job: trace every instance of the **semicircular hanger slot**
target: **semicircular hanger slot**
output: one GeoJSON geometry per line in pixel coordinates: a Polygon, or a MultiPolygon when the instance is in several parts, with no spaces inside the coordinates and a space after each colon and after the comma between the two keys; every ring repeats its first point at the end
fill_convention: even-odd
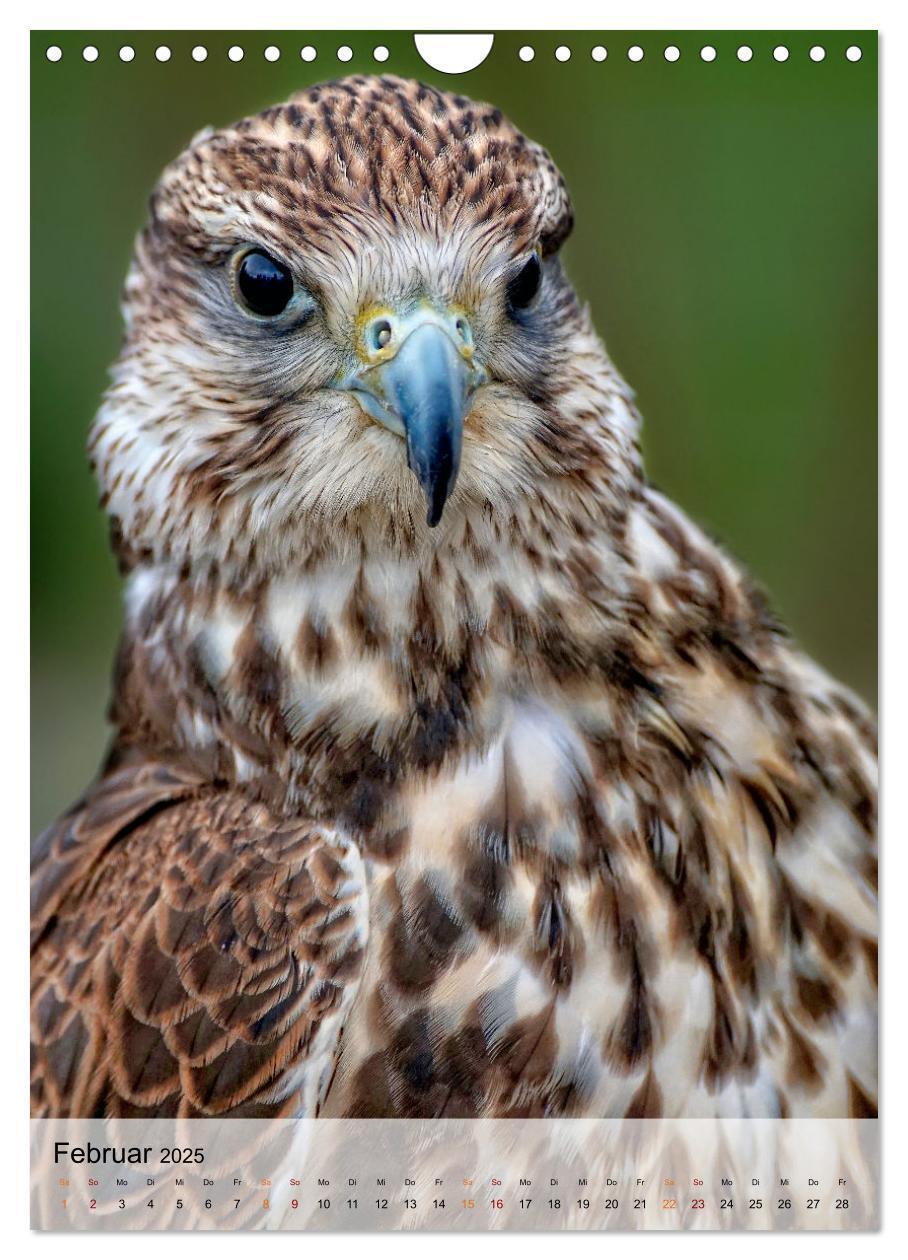
{"type": "Polygon", "coordinates": [[[414,39],[416,48],[423,60],[432,68],[443,73],[456,74],[466,72],[476,68],[488,57],[494,42],[494,34],[438,33],[416,33],[414,39]]]}

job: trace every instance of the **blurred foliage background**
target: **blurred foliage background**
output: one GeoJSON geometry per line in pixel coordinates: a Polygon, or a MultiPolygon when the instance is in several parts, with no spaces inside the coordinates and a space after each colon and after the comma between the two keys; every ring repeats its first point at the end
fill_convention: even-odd
{"type": "Polygon", "coordinates": [[[876,687],[877,475],[877,190],[876,33],[736,32],[505,33],[481,68],[461,76],[440,75],[422,62],[408,33],[184,32],[32,33],[32,805],[35,831],[73,801],[96,772],[104,747],[108,682],[120,616],[120,587],[83,448],[120,336],[119,293],[146,200],[161,169],[203,125],[227,123],[323,78],[382,69],[490,100],[551,151],[571,187],[578,221],[565,260],[619,368],[638,392],[651,478],[747,563],[803,645],[824,665],[873,702],[876,687]],[[123,64],[116,53],[123,43],[135,47],[135,61],[123,64]],[[608,49],[607,61],[594,63],[589,53],[599,43],[608,49]],[[675,65],[661,56],[668,43],[682,50],[675,65]],[[371,56],[379,43],[391,51],[382,67],[371,56]],[[734,56],[740,43],[754,48],[749,64],[734,56]],[[718,50],[711,64],[698,56],[704,42],[718,50]],[[189,51],[202,43],[209,59],[197,65],[189,51]],[[646,49],[639,64],[625,55],[633,43],[646,49]],[[807,55],[814,43],[828,49],[820,64],[807,55]],[[84,44],[99,48],[96,63],[81,59],[84,44]],[[58,64],[45,59],[51,43],[64,50],[58,64]],[[517,57],[525,43],[537,50],[531,64],[517,57]],[[864,50],[856,64],[843,55],[852,43],[864,50]],[[311,64],[299,58],[306,43],[319,50],[311,64]],[[345,65],[335,55],[341,43],[355,52],[345,65]],[[785,63],[771,56],[778,43],[791,49],[785,63]],[[227,59],[232,44],[246,49],[242,62],[227,59]],[[281,49],[277,63],[263,59],[268,44],[281,49]],[[554,59],[562,43],[573,49],[569,62],[554,59]],[[164,64],[153,53],[162,43],[173,51],[164,64]]]}

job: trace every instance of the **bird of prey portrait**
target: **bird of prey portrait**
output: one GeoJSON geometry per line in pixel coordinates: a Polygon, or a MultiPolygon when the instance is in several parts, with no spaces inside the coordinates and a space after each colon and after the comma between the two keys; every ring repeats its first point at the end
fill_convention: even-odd
{"type": "Polygon", "coordinates": [[[314,88],[225,129],[203,131],[159,179],[125,285],[125,340],[90,438],[90,454],[125,584],[125,616],[111,699],[112,747],[97,781],[36,843],[33,883],[33,1115],[59,1117],[860,1117],[876,1115],[875,732],[869,712],[794,645],[742,568],[648,482],[641,464],[638,413],[558,258],[573,221],[569,192],[551,157],[491,106],[400,78],[355,76],[314,88]]]}

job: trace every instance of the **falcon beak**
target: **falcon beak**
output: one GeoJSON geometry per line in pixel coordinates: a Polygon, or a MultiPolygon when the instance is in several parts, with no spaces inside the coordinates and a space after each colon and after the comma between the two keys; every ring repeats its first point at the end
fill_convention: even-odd
{"type": "Polygon", "coordinates": [[[406,439],[408,466],[417,477],[427,500],[427,524],[436,527],[457,479],[460,462],[464,420],[474,391],[486,379],[484,371],[473,362],[472,332],[465,315],[421,305],[403,315],[389,309],[371,314],[363,325],[359,356],[366,362],[340,384],[352,393],[369,416],[406,439]]]}

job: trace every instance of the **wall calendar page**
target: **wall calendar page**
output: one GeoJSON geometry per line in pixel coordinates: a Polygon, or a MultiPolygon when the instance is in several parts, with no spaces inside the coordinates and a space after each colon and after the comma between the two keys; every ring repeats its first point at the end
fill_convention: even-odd
{"type": "Polygon", "coordinates": [[[31,1227],[37,1231],[866,1231],[880,1228],[877,1014],[876,605],[877,533],[877,40],[876,31],[510,31],[473,36],[390,31],[34,31],[31,36],[32,224],[32,646],[31,1227]]]}

